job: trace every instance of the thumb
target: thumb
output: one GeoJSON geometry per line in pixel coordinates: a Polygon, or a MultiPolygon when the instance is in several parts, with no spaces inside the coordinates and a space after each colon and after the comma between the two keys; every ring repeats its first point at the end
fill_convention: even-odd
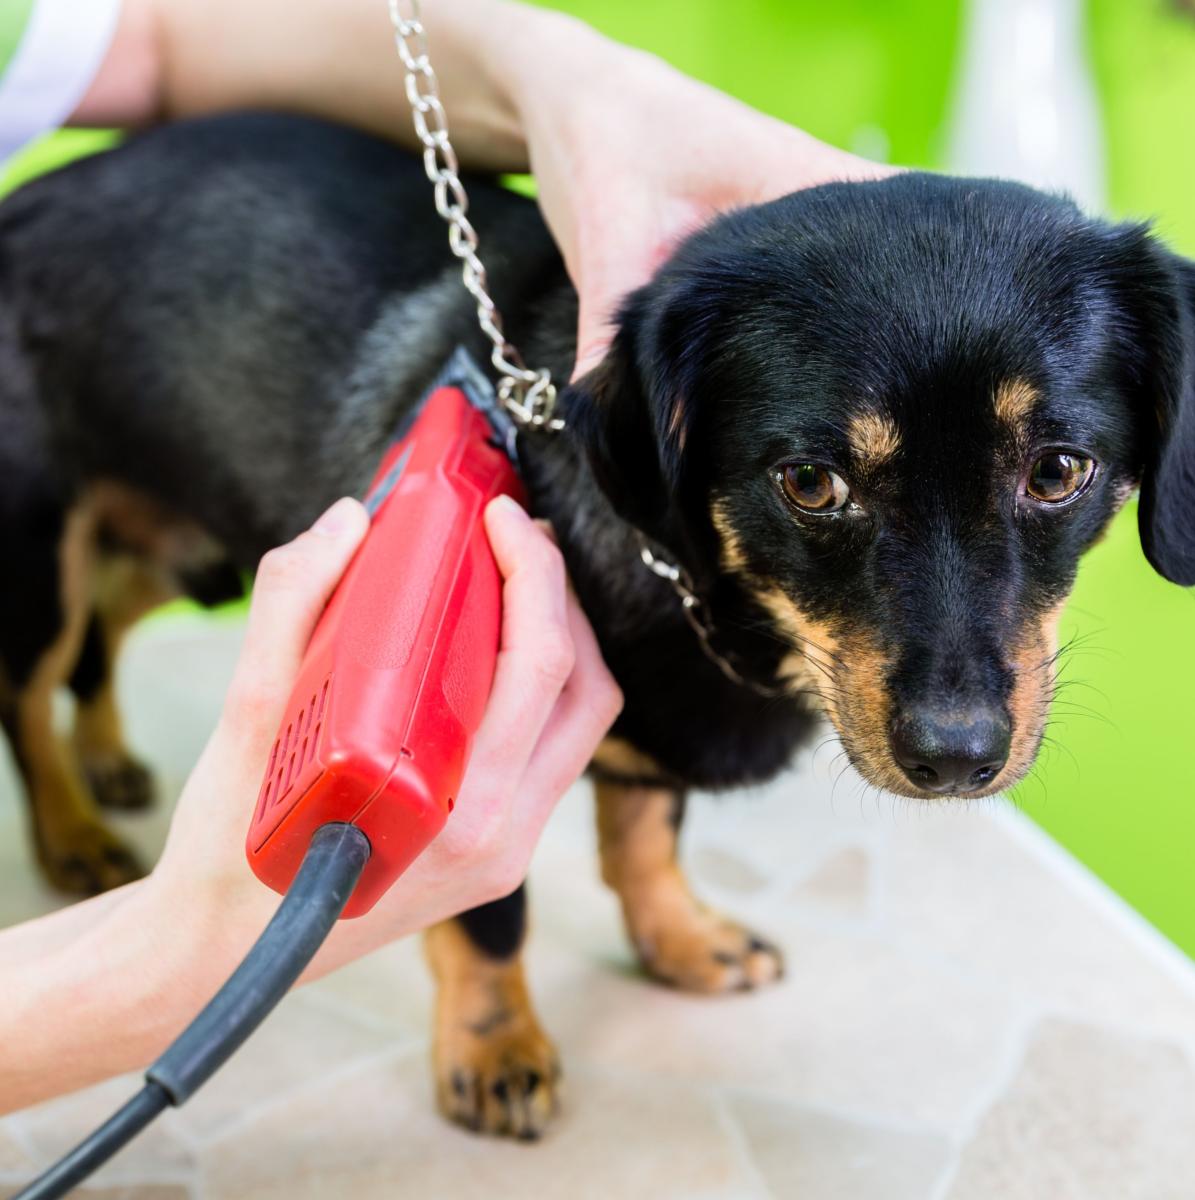
{"type": "Polygon", "coordinates": [[[244,646],[233,677],[225,707],[225,718],[248,731],[273,736],[317,620],[369,528],[369,517],[360,501],[346,497],[336,502],[310,528],[290,542],[267,553],[261,560],[255,581],[244,646]]]}

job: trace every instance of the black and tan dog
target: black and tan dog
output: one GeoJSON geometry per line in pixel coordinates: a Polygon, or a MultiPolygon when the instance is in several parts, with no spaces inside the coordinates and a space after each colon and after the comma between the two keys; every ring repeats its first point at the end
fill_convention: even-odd
{"type": "MultiPolygon", "coordinates": [[[[562,396],[566,435],[524,437],[520,453],[535,512],[550,518],[627,706],[595,762],[602,864],[647,970],[675,986],[707,992],[755,986],[781,973],[777,950],[693,899],[674,857],[686,786],[723,787],[773,777],[828,712],[854,765],[873,784],[911,797],[980,796],[1009,787],[1033,762],[1052,698],[1056,619],[1083,553],[1138,484],[1143,545],[1156,569],[1181,585],[1195,580],[1195,271],[1134,227],[1111,227],[1023,186],[909,174],[881,182],[821,187],[724,217],[688,241],[624,310],[604,364],[562,396]],[[704,653],[670,586],[640,563],[640,532],[688,569],[712,626],[714,650],[748,681],[737,683],[704,653]]],[[[111,690],[111,661],[123,629],[143,609],[180,590],[208,602],[239,590],[239,571],[310,521],[334,496],[361,491],[395,426],[457,344],[484,351],[417,162],[378,140],[309,120],[254,115],[168,127],[34,183],[0,206],[0,650],[3,716],[28,787],[37,853],[54,883],[83,892],[119,884],[137,871],[96,807],[144,802],[149,779],[123,748],[111,690]],[[51,736],[50,695],[68,681],[80,700],[73,753],[51,736]]],[[[532,1137],[555,1109],[555,1056],[530,1007],[518,959],[524,924],[522,891],[432,931],[429,954],[439,982],[436,1067],[441,1106],[469,1127],[532,1137]]],[[[469,185],[499,304],[528,360],[569,377],[577,301],[535,206],[482,180],[469,185]]]]}

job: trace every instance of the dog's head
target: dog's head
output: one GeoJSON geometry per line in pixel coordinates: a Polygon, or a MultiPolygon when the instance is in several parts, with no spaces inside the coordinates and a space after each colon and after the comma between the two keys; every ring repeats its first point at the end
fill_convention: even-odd
{"type": "Polygon", "coordinates": [[[651,283],[630,297],[606,361],[582,381],[571,407],[597,477],[621,515],[672,550],[701,582],[732,574],[792,651],[781,671],[817,688],[854,764],[871,782],[905,795],[985,794],[1011,786],[1029,768],[1039,744],[1052,689],[1056,621],[1082,554],[1138,485],[1142,544],[1155,569],[1178,584],[1195,585],[1195,268],[1165,251],[1138,226],[1113,226],[1086,218],[1069,202],[1013,184],[908,174],[876,183],[828,185],[726,216],[684,243],[651,283]]]}

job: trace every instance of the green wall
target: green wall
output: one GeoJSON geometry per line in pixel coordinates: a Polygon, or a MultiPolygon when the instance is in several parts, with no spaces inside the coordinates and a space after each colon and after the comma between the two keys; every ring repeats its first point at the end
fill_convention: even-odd
{"type": "MultiPolygon", "coordinates": [[[[1120,517],[1107,540],[1088,556],[1063,626],[1063,637],[1085,637],[1063,673],[1078,684],[1062,693],[1051,733],[1066,749],[1047,756],[1016,798],[1029,813],[1187,952],[1195,956],[1195,594],[1164,583],[1144,562],[1136,535],[1136,504],[1120,517]],[[1093,712],[1064,711],[1081,705],[1093,712]]],[[[1136,0],[1090,0],[1088,5],[1090,57],[1101,99],[1108,156],[1109,206],[1114,216],[1155,219],[1157,232],[1181,252],[1195,256],[1195,168],[1190,131],[1195,115],[1195,15],[1174,4],[1136,0]]]]}
{"type": "MultiPolygon", "coordinates": [[[[1062,636],[1081,640],[1064,664],[1065,688],[1049,729],[1059,748],[1049,748],[1015,798],[1018,804],[1190,954],[1195,952],[1195,597],[1155,577],[1139,552],[1132,504],[1085,561],[1062,636]]],[[[696,0],[570,0],[552,5],[578,14],[611,35],[661,54],[677,66],[837,145],[915,166],[940,167],[961,23],[955,0],[745,0],[736,6],[696,0]]],[[[1195,20],[1164,0],[1089,0],[1089,41],[1108,137],[1110,203],[1113,214],[1156,217],[1158,230],[1178,248],[1195,256],[1195,166],[1188,130],[1195,117],[1195,20]]],[[[74,154],[95,145],[94,134],[77,136],[36,152],[19,168],[22,176],[63,151],[74,154]]]]}

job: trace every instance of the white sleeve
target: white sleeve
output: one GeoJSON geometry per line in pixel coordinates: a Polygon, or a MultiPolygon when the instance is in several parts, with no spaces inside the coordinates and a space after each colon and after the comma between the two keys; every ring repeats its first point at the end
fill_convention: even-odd
{"type": "Polygon", "coordinates": [[[122,0],[35,0],[22,37],[0,80],[0,162],[30,139],[62,124],[79,104],[103,62],[116,27],[122,0]]]}

